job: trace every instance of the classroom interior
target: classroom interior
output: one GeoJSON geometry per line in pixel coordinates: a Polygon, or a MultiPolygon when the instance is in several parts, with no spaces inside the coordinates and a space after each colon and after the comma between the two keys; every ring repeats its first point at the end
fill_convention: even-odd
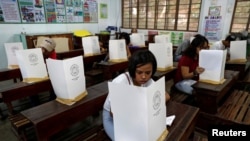
{"type": "MultiPolygon", "coordinates": [[[[128,67],[126,62],[120,63],[108,64],[101,62],[107,54],[100,54],[100,55],[84,57],[84,65],[86,80],[86,88],[92,93],[100,93],[100,95],[83,100],[77,104],[66,108],[61,105],[59,110],[52,114],[53,109],[45,111],[41,109],[51,106],[58,106],[55,100],[51,101],[49,97],[52,85],[48,81],[40,83],[35,86],[29,84],[21,87],[28,87],[21,89],[18,83],[23,83],[20,77],[11,76],[15,79],[2,80],[10,76],[0,74],[0,92],[4,95],[18,93],[27,93],[27,91],[38,91],[40,101],[40,105],[33,107],[28,97],[21,94],[20,99],[13,96],[4,99],[0,98],[0,106],[2,113],[0,123],[0,138],[6,141],[30,140],[77,141],[108,141],[110,140],[105,133],[102,126],[102,106],[106,96],[107,82],[117,76],[119,71],[124,71],[128,67]],[[76,111],[80,109],[90,109],[90,112],[84,112],[80,115],[76,111]],[[43,113],[41,119],[39,115],[35,116],[31,113],[43,113]],[[63,116],[67,117],[67,119],[60,118],[63,116]],[[10,89],[11,85],[17,85],[10,89]],[[43,86],[43,90],[38,89],[43,86]],[[71,118],[73,122],[68,122],[71,118]],[[60,119],[61,122],[55,121],[60,119]],[[30,119],[24,116],[28,116],[30,119]]],[[[172,126],[168,126],[169,132],[168,140],[189,141],[208,141],[208,132],[207,130],[210,125],[249,126],[250,124],[250,63],[250,47],[248,42],[247,55],[247,62],[242,63],[226,62],[225,77],[225,83],[218,85],[205,84],[201,82],[197,83],[193,86],[196,91],[196,96],[187,95],[178,91],[173,88],[173,75],[175,74],[177,62],[173,62],[173,69],[161,72],[157,71],[153,79],[158,80],[165,75],[165,82],[166,91],[170,93],[172,100],[168,107],[176,107],[166,111],[168,115],[174,114],[178,115],[172,126]]],[[[122,4],[124,0],[96,0],[99,12],[101,5],[106,7],[108,17],[102,17],[98,12],[98,18],[97,22],[89,23],[6,23],[0,23],[1,38],[0,43],[0,70],[5,72],[8,65],[7,56],[5,50],[4,43],[21,42],[25,49],[35,48],[34,43],[39,36],[58,37],[68,38],[67,51],[57,51],[58,60],[77,56],[83,54],[83,50],[81,37],[75,35],[76,31],[89,31],[92,35],[96,35],[104,44],[108,48],[108,40],[117,38],[119,32],[131,32],[131,28],[123,27],[122,4]],[[111,31],[111,34],[105,34],[108,26],[117,27],[117,31],[111,31]]],[[[193,35],[197,33],[204,35],[207,33],[206,28],[206,18],[209,13],[210,7],[220,7],[220,16],[222,17],[220,25],[216,32],[218,33],[217,38],[224,39],[231,31],[231,23],[233,19],[235,5],[238,0],[201,0],[199,23],[196,31],[181,31],[137,28],[138,32],[145,34],[145,44],[152,42],[153,36],[149,35],[150,31],[155,32],[165,32],[184,35],[193,35]]],[[[250,40],[250,16],[249,16],[247,29],[250,40]]],[[[8,74],[20,76],[20,71],[16,71],[8,74]]],[[[216,40],[209,40],[211,46],[216,40]]],[[[131,53],[139,49],[131,48],[131,53]]],[[[173,47],[174,51],[178,45],[173,47]]],[[[250,8],[250,1],[248,3],[250,8]]]]}

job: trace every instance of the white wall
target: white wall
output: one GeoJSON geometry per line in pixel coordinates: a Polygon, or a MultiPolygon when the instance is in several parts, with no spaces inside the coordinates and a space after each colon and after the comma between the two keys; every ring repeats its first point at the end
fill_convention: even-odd
{"type": "MultiPolygon", "coordinates": [[[[4,43],[9,42],[13,42],[18,41],[16,34],[20,34],[21,32],[25,32],[26,34],[33,33],[45,33],[66,32],[70,32],[77,29],[85,29],[89,30],[93,34],[105,29],[108,25],[112,26],[116,26],[119,28],[121,25],[121,0],[97,0],[99,4],[100,3],[107,3],[108,5],[108,19],[99,19],[98,23],[93,23],[85,24],[87,23],[73,24],[0,24],[0,32],[1,30],[0,39],[0,68],[4,68],[7,67],[7,61],[4,47],[4,43]]],[[[216,3],[216,5],[220,5],[222,6],[221,10],[221,14],[223,18],[222,34],[222,38],[224,38],[229,31],[232,15],[233,11],[227,10],[234,7],[235,0],[203,0],[202,3],[202,10],[200,18],[200,22],[199,33],[204,34],[203,30],[204,26],[203,24],[204,20],[204,17],[208,15],[208,9],[210,5],[211,7],[211,3],[216,3]]]]}

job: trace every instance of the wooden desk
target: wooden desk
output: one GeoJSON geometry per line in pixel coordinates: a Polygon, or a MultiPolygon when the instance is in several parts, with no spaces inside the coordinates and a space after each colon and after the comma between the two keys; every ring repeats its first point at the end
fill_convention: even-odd
{"type": "Polygon", "coordinates": [[[221,101],[224,97],[229,91],[233,86],[235,84],[239,74],[239,72],[226,70],[225,73],[225,77],[226,81],[222,84],[220,84],[216,85],[202,82],[199,82],[199,81],[193,85],[193,87],[195,91],[195,95],[198,105],[201,110],[201,111],[213,114],[217,113],[221,101]]]}
{"type": "Polygon", "coordinates": [[[89,56],[84,56],[84,66],[85,68],[83,69],[88,70],[89,66],[90,68],[91,69],[94,62],[101,62],[105,58],[107,54],[106,53],[102,53],[100,54],[89,56]]]}
{"type": "Polygon", "coordinates": [[[103,105],[105,100],[108,93],[108,89],[107,82],[104,82],[87,88],[88,95],[83,99],[76,103],[70,106],[65,105],[58,102],[54,100],[21,112],[24,116],[28,118],[33,124],[35,128],[36,134],[39,141],[42,141],[49,140],[51,136],[65,129],[89,116],[94,114],[103,109],[103,105]]]}
{"type": "Polygon", "coordinates": [[[113,79],[113,74],[117,72],[124,71],[128,68],[128,61],[123,61],[125,62],[101,62],[97,64],[103,69],[104,74],[104,78],[105,80],[109,80],[113,79]]]}
{"type": "Polygon", "coordinates": [[[51,83],[49,79],[47,80],[33,83],[29,83],[23,82],[15,83],[12,85],[6,86],[5,88],[1,88],[0,91],[0,92],[2,95],[3,102],[6,103],[8,110],[9,110],[9,114],[13,115],[13,107],[11,102],[15,100],[17,100],[26,97],[38,94],[38,93],[46,91],[50,91],[53,90],[52,84],[51,83]]]}
{"type": "Polygon", "coordinates": [[[22,76],[19,68],[12,69],[6,68],[2,68],[4,69],[0,69],[0,81],[3,81],[11,79],[22,78],[22,76]]]}
{"type": "MultiPolygon", "coordinates": [[[[31,121],[35,129],[37,137],[39,141],[44,141],[49,140],[51,136],[69,127],[75,123],[81,121],[85,118],[98,112],[103,109],[103,105],[105,101],[106,97],[108,93],[108,89],[107,82],[104,82],[88,88],[87,87],[88,94],[86,97],[73,105],[69,106],[60,103],[56,101],[51,101],[41,105],[32,108],[21,112],[21,113],[31,121]]],[[[170,140],[186,141],[190,135],[193,131],[199,110],[199,108],[194,107],[187,105],[170,101],[167,105],[167,115],[176,115],[176,118],[173,123],[171,127],[168,127],[169,133],[166,140],[170,140]]]]}
{"type": "Polygon", "coordinates": [[[57,59],[61,59],[62,60],[63,59],[70,58],[78,56],[83,55],[83,49],[74,49],[76,50],[71,50],[64,52],[58,52],[56,53],[57,57],[57,59]]]}
{"type": "Polygon", "coordinates": [[[249,57],[247,62],[226,62],[225,69],[228,70],[232,70],[241,72],[239,74],[239,80],[243,80],[244,79],[246,75],[248,70],[249,70],[250,64],[250,59],[249,57]]]}

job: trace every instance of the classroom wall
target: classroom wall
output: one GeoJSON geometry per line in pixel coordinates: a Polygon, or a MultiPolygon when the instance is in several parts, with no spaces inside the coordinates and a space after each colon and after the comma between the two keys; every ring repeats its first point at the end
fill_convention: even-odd
{"type": "MultiPolygon", "coordinates": [[[[102,30],[104,30],[108,26],[115,26],[120,27],[121,25],[121,0],[97,0],[99,4],[100,3],[107,3],[108,7],[108,18],[106,19],[100,19],[100,16],[98,22],[99,23],[94,23],[66,24],[0,24],[0,61],[0,69],[2,68],[6,68],[7,66],[7,60],[4,47],[4,43],[9,42],[15,42],[20,41],[19,34],[24,33],[28,34],[31,33],[44,33],[67,32],[71,32],[78,29],[86,29],[90,31],[92,33],[98,33],[102,30]]],[[[233,8],[235,1],[236,0],[203,0],[202,6],[202,10],[200,18],[200,22],[199,33],[204,34],[204,17],[208,15],[208,10],[211,5],[220,5],[221,7],[221,14],[223,17],[223,24],[221,32],[222,34],[222,38],[224,38],[229,31],[232,16],[233,8]]],[[[146,30],[142,30],[145,31],[146,33],[146,30]]]]}

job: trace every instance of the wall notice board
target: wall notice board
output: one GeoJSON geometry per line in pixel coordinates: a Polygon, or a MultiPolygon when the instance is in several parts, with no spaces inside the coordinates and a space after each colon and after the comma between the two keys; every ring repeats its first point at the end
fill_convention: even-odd
{"type": "Polygon", "coordinates": [[[56,23],[98,23],[98,5],[97,0],[0,0],[0,23],[56,23]]]}

